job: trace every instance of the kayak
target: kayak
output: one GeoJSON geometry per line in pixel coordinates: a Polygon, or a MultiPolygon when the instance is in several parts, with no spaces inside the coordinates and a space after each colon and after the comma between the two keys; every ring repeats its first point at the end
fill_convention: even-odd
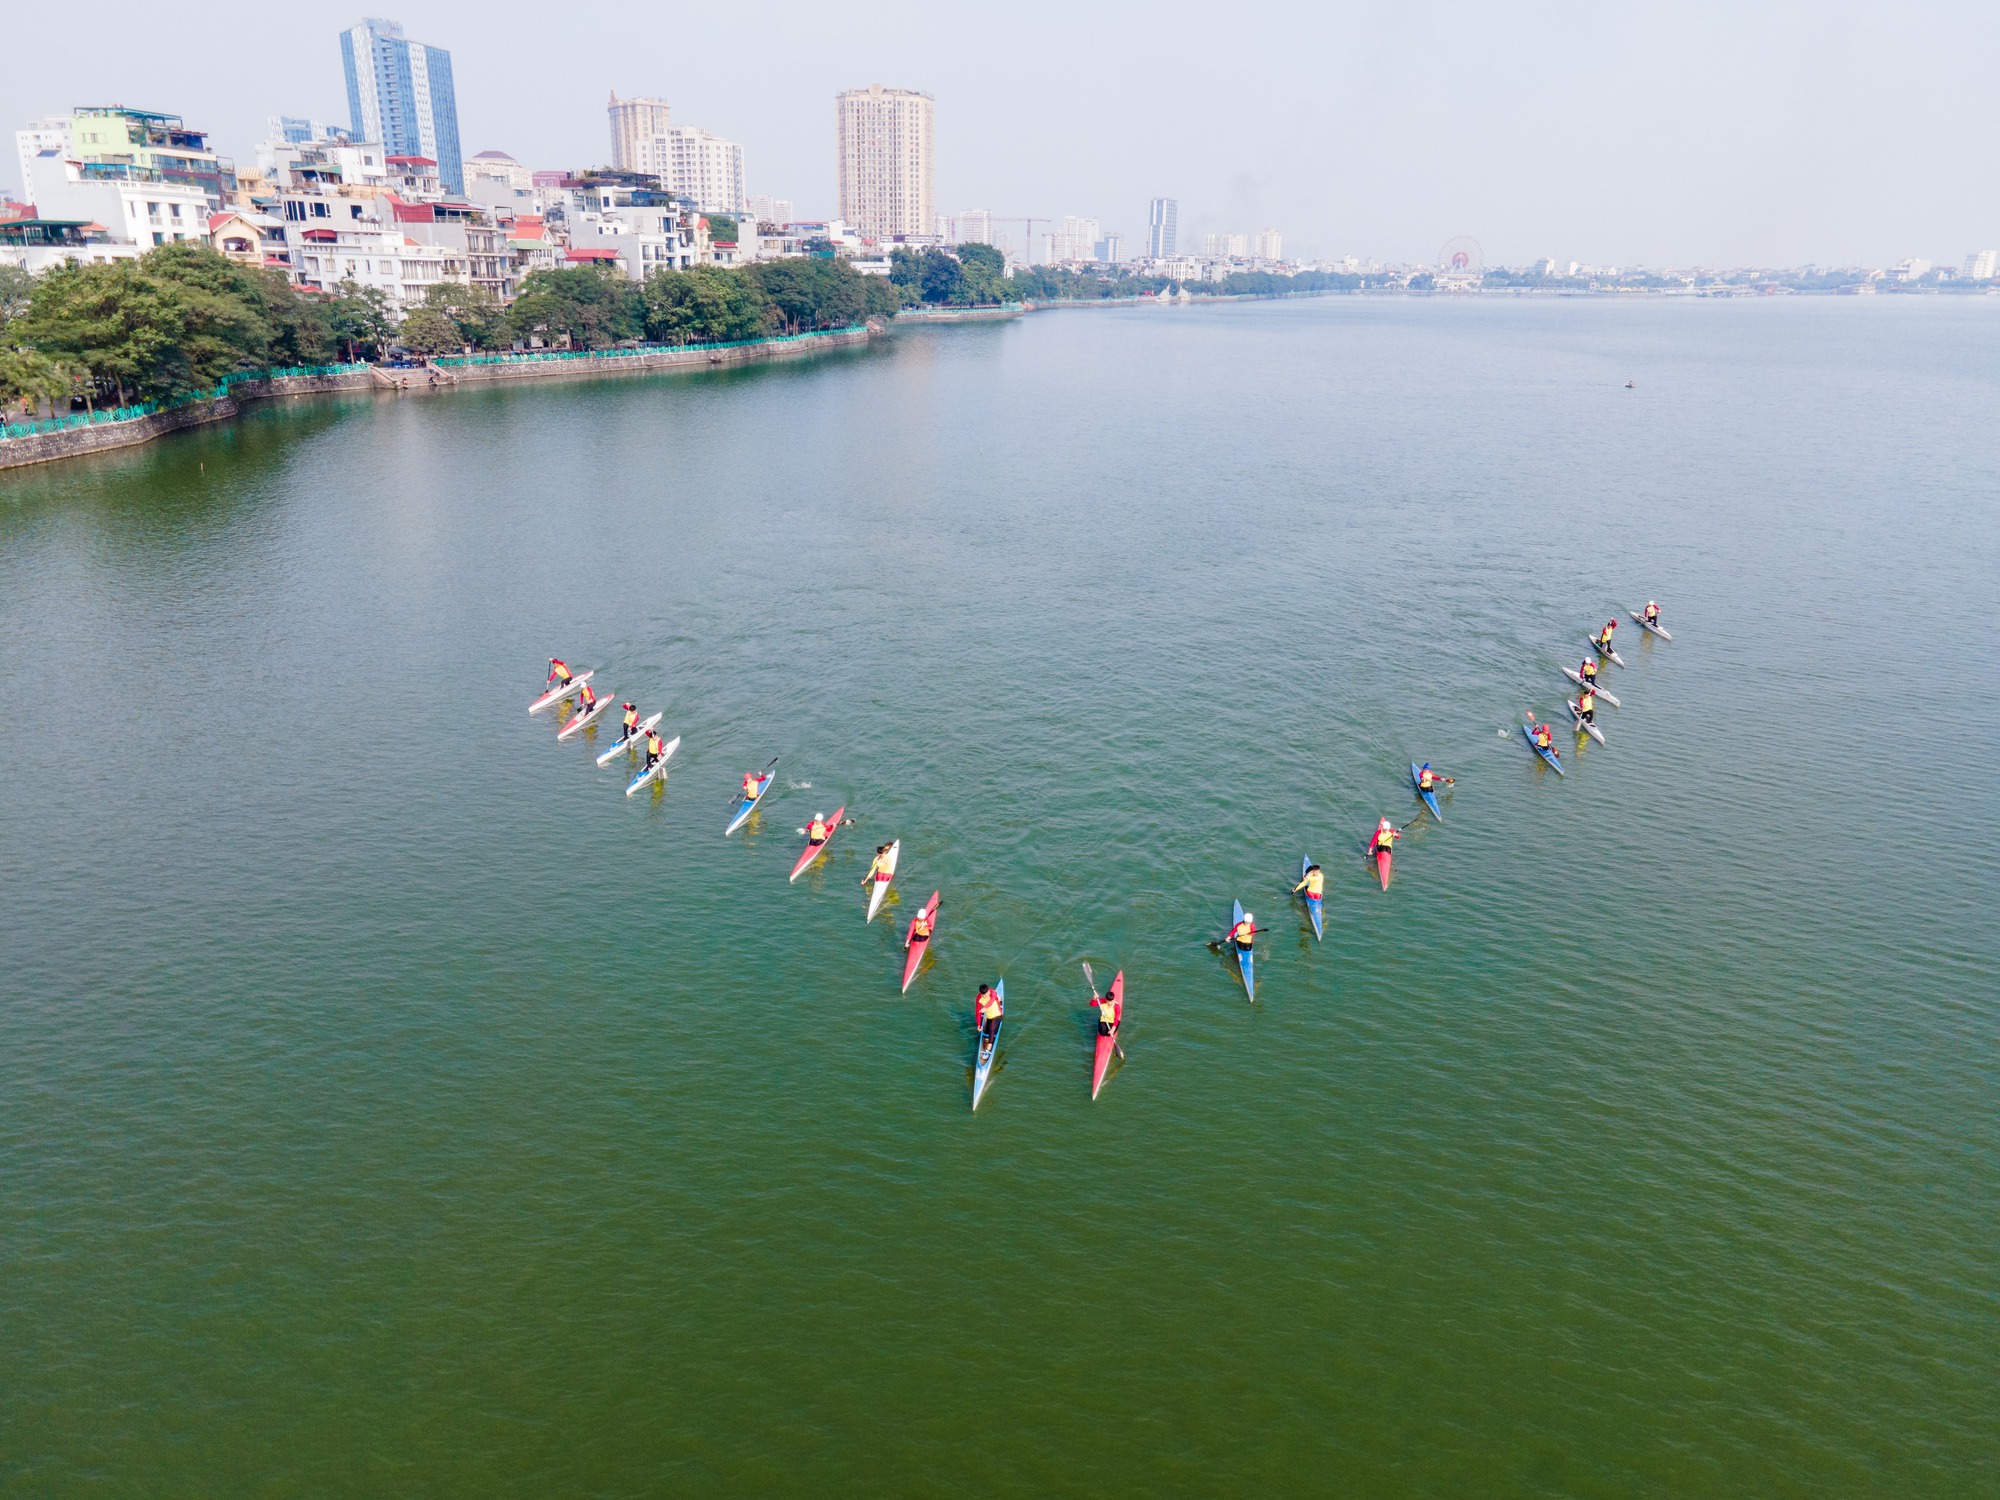
{"type": "Polygon", "coordinates": [[[1371,852],[1382,890],[1386,892],[1390,884],[1393,854],[1393,849],[1371,845],[1371,852]]]}
{"type": "MultiPolygon", "coordinates": [[[[1234,954],[1246,989],[1246,997],[1254,1004],[1254,952],[1240,949],[1229,934],[1225,934],[1224,943],[1234,954]]],[[[1244,919],[1244,909],[1238,899],[1233,904],[1233,914],[1229,933],[1233,933],[1235,929],[1244,919]]]]}
{"type": "Polygon", "coordinates": [[[990,1038],[978,1033],[975,1013],[976,1048],[971,1108],[975,1111],[987,1086],[1000,1032],[1004,1025],[1004,980],[994,982],[993,990],[1000,998],[1003,1009],[1000,1025],[990,1038]]]}
{"type": "Polygon", "coordinates": [[[823,853],[830,843],[846,810],[842,805],[828,821],[828,835],[825,841],[816,845],[809,843],[798,859],[790,873],[789,880],[794,881],[823,853]]]}
{"type": "MultiPolygon", "coordinates": [[[[1615,696],[1602,686],[1596,686],[1594,690],[1599,697],[1614,707],[1622,707],[1621,703],[1615,696]]],[[[1563,675],[1578,687],[1586,686],[1585,681],[1575,669],[1563,668],[1563,675]]]]}
{"type": "Polygon", "coordinates": [[[1574,726],[1577,732],[1586,733],[1601,745],[1605,743],[1605,737],[1596,725],[1582,719],[1576,701],[1566,699],[1565,702],[1572,716],[1574,726]]]}
{"type": "Polygon", "coordinates": [[[620,737],[597,757],[597,766],[604,766],[620,752],[633,749],[644,742],[646,734],[658,726],[663,714],[655,713],[641,722],[633,735],[620,737]]]}
{"type": "Polygon", "coordinates": [[[1614,648],[1600,643],[1596,637],[1587,635],[1586,639],[1599,656],[1608,658],[1613,662],[1623,667],[1627,665],[1614,648]]]}
{"type": "Polygon", "coordinates": [[[745,822],[758,805],[773,781],[775,773],[767,770],[757,779],[755,795],[743,797],[739,800],[730,822],[725,829],[726,838],[745,822]]]}
{"type": "Polygon", "coordinates": [[[1536,744],[1531,727],[1525,724],[1520,728],[1532,751],[1556,771],[1559,776],[1564,774],[1559,758],[1552,748],[1546,749],[1536,744]]]}
{"type": "Polygon", "coordinates": [[[667,765],[682,739],[677,736],[664,744],[658,761],[649,768],[643,770],[627,787],[626,794],[628,798],[641,788],[664,774],[667,765]]]}
{"type": "MultiPolygon", "coordinates": [[[[914,939],[906,934],[906,964],[901,989],[905,994],[915,976],[932,938],[914,939]]],[[[931,924],[933,938],[941,893],[934,891],[931,897],[919,914],[931,924]]],[[[914,931],[916,918],[912,917],[911,930],[914,931]]]]}
{"type": "Polygon", "coordinates": [[[580,687],[594,675],[594,669],[571,677],[568,682],[558,687],[551,687],[529,705],[528,711],[531,715],[557,702],[562,701],[574,695],[580,687]]]}
{"type": "Polygon", "coordinates": [[[595,721],[614,705],[615,699],[611,694],[597,698],[590,710],[576,715],[558,731],[557,740],[563,740],[595,721]]]}
{"type": "Polygon", "coordinates": [[[1095,1100],[1104,1081],[1114,1049],[1116,1033],[1122,1026],[1124,976],[1121,969],[1116,975],[1108,994],[1114,1008],[1113,1035],[1099,1034],[1096,1039],[1092,1078],[1091,1097],[1095,1100]]]}
{"type": "Polygon", "coordinates": [[[1413,785],[1435,819],[1441,824],[1443,820],[1440,807],[1435,794],[1435,790],[1425,790],[1421,784],[1421,767],[1415,763],[1411,763],[1410,769],[1413,785]]]}
{"type": "Polygon", "coordinates": [[[894,875],[895,867],[900,848],[900,840],[893,841],[886,852],[887,873],[879,873],[874,876],[870,893],[866,921],[871,923],[883,903],[894,875]]]}
{"type": "Polygon", "coordinates": [[[1629,611],[1633,620],[1650,633],[1670,642],[1673,638],[1670,633],[1663,628],[1646,620],[1641,612],[1636,610],[1629,611]]]}
{"type": "MultiPolygon", "coordinates": [[[[1323,898],[1313,896],[1308,893],[1302,893],[1306,902],[1316,939],[1323,939],[1323,898]]],[[[1301,877],[1302,881],[1312,862],[1309,856],[1302,857],[1301,877]]]]}

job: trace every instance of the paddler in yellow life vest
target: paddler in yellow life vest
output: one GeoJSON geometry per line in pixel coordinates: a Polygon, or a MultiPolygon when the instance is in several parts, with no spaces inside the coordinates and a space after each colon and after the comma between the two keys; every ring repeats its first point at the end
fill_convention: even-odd
{"type": "Polygon", "coordinates": [[[1593,656],[1582,660],[1578,670],[1578,675],[1586,686],[1594,684],[1598,676],[1599,666],[1597,659],[1593,656]]]}
{"type": "Polygon", "coordinates": [[[831,828],[824,814],[815,813],[805,829],[808,846],[815,847],[824,844],[830,836],[831,828]]]}
{"type": "Polygon", "coordinates": [[[1257,930],[1253,914],[1246,912],[1242,921],[1231,927],[1227,940],[1233,944],[1239,953],[1250,953],[1253,949],[1255,935],[1257,930]]]}
{"type": "Polygon", "coordinates": [[[985,1038],[990,1038],[996,1034],[1000,1026],[1003,1012],[1002,997],[986,984],[980,984],[975,1001],[975,1017],[979,1034],[985,1038]]]}
{"type": "Polygon", "coordinates": [[[1656,602],[1649,601],[1643,611],[1643,618],[1646,625],[1658,627],[1660,611],[1656,602]]]}
{"type": "Polygon", "coordinates": [[[1294,893],[1302,892],[1310,899],[1323,899],[1324,875],[1320,866],[1312,863],[1306,869],[1300,882],[1292,888],[1294,893]]]}
{"type": "Polygon", "coordinates": [[[933,932],[933,914],[926,910],[920,910],[913,918],[906,941],[906,948],[929,940],[933,932]]]}
{"type": "Polygon", "coordinates": [[[1591,688],[1586,687],[1581,690],[1576,703],[1578,721],[1585,724],[1594,724],[1595,694],[1591,688]]]}
{"type": "Polygon", "coordinates": [[[1116,1000],[1108,993],[1097,997],[1094,1002],[1097,1013],[1097,1035],[1115,1038],[1122,1018],[1122,1000],[1116,1000]]]}
{"type": "Polygon", "coordinates": [[[890,846],[886,844],[878,847],[867,873],[862,883],[865,887],[880,877],[886,879],[892,874],[888,857],[890,846]]]}
{"type": "Polygon", "coordinates": [[[1370,844],[1370,857],[1381,851],[1393,851],[1393,845],[1401,837],[1400,832],[1386,815],[1380,819],[1370,844]]]}
{"type": "Polygon", "coordinates": [[[1418,775],[1418,788],[1424,792],[1434,792],[1442,785],[1454,785],[1452,778],[1433,771],[1429,763],[1424,763],[1420,768],[1418,775]]]}
{"type": "Polygon", "coordinates": [[[581,686],[577,701],[576,714],[580,716],[589,715],[597,701],[596,694],[589,684],[585,683],[581,686]]]}
{"type": "Polygon", "coordinates": [[[758,798],[761,779],[757,773],[747,772],[743,773],[741,795],[745,800],[754,801],[758,798]]]}
{"type": "Polygon", "coordinates": [[[663,756],[664,744],[657,728],[647,731],[646,738],[646,759],[644,769],[649,771],[657,765],[663,756]]]}
{"type": "Polygon", "coordinates": [[[1553,746],[1553,737],[1552,732],[1546,723],[1537,723],[1532,727],[1531,734],[1534,743],[1539,750],[1551,750],[1553,746]]]}
{"type": "Polygon", "coordinates": [[[1600,651],[1608,654],[1612,649],[1613,636],[1618,624],[1617,619],[1610,619],[1602,630],[1595,638],[1596,643],[1600,651]]]}
{"type": "Polygon", "coordinates": [[[632,702],[628,701],[622,704],[623,714],[623,728],[620,740],[627,741],[633,740],[636,736],[639,715],[636,705],[632,702]]]}
{"type": "Polygon", "coordinates": [[[567,686],[571,680],[572,674],[565,662],[557,658],[550,658],[551,669],[547,681],[550,687],[567,686]]]}

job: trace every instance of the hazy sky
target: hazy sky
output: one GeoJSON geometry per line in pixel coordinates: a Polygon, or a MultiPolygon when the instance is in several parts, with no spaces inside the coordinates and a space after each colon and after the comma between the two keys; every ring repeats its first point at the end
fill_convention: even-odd
{"type": "MultiPolygon", "coordinates": [[[[833,92],[875,81],[930,91],[938,102],[938,207],[1036,215],[1085,214],[1136,238],[1154,193],[1180,199],[1182,233],[1279,226],[1290,252],[1429,261],[1450,235],[1475,235],[1492,263],[1523,263],[1544,254],[1602,264],[1886,264],[1910,255],[1950,261],[2000,242],[2000,3],[1542,3],[1098,4],[722,4],[595,7],[500,0],[394,0],[385,8],[415,38],[452,51],[465,153],[499,147],[537,168],[594,164],[607,158],[606,93],[664,96],[679,120],[743,142],[751,191],[793,198],[803,215],[833,211],[833,92]]],[[[9,127],[74,104],[119,102],[181,114],[246,163],[273,112],[348,120],[336,31],[365,14],[230,0],[184,9],[102,0],[90,7],[16,6],[0,33],[0,118],[9,127]]],[[[0,157],[0,184],[19,186],[12,150],[0,157]]]]}

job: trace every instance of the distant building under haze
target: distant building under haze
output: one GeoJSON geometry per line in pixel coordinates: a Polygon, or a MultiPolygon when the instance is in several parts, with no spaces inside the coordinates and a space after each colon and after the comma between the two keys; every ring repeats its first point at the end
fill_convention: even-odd
{"type": "Polygon", "coordinates": [[[1150,201],[1149,216],[1148,259],[1172,259],[1177,253],[1177,200],[1160,197],[1150,201]]]}
{"type": "Polygon", "coordinates": [[[934,182],[934,100],[926,93],[873,85],[865,89],[846,90],[837,96],[838,216],[865,238],[881,239],[896,236],[930,236],[935,231],[934,182]]]}

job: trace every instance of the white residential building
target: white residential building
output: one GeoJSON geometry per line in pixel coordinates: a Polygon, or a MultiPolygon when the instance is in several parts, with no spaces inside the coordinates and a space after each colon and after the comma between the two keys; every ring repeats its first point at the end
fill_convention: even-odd
{"type": "Polygon", "coordinates": [[[41,219],[99,224],[111,239],[126,241],[145,248],[181,240],[207,242],[207,219],[211,210],[206,190],[197,183],[153,180],[144,172],[97,175],[89,165],[68,160],[40,158],[27,191],[41,219]]]}
{"type": "Polygon", "coordinates": [[[900,235],[928,236],[933,232],[936,216],[934,196],[934,101],[929,94],[874,84],[865,89],[846,90],[837,96],[838,215],[868,239],[885,239],[900,235]]]}
{"type": "Polygon", "coordinates": [[[993,226],[993,216],[987,210],[968,210],[957,215],[955,243],[995,245],[993,226]]]}
{"type": "Polygon", "coordinates": [[[1965,278],[1976,280],[1993,280],[2000,271],[2000,253],[1990,249],[1968,254],[1965,258],[1962,273],[1965,278]]]}
{"type": "Polygon", "coordinates": [[[1282,259],[1282,235],[1276,228],[1266,227],[1257,234],[1254,247],[1254,256],[1256,260],[1276,262],[1282,259]]]}
{"type": "Polygon", "coordinates": [[[749,213],[760,224],[784,225],[796,221],[796,211],[794,201],[761,194],[751,196],[749,200],[749,213]]]}
{"type": "Polygon", "coordinates": [[[621,100],[613,90],[610,95],[608,110],[611,138],[611,166],[621,170],[658,173],[659,168],[652,163],[653,142],[671,127],[670,107],[665,101],[641,97],[621,100]]]}
{"type": "Polygon", "coordinates": [[[398,316],[421,301],[431,286],[444,282],[467,282],[469,277],[465,253],[442,245],[420,244],[406,236],[398,225],[360,221],[309,227],[299,233],[294,254],[294,279],[302,286],[332,293],[345,282],[381,291],[392,313],[398,316]]]}
{"type": "Polygon", "coordinates": [[[713,262],[713,252],[702,217],[671,200],[666,193],[613,182],[584,179],[569,186],[566,218],[569,230],[569,259],[580,263],[594,260],[617,264],[627,277],[638,282],[661,269],[683,270],[713,262]]]}
{"type": "Polygon", "coordinates": [[[1096,241],[1100,238],[1099,220],[1066,215],[1055,229],[1044,235],[1044,260],[1050,262],[1088,261],[1094,258],[1096,241]]]}
{"type": "Polygon", "coordinates": [[[49,180],[60,180],[60,163],[70,155],[70,116],[52,115],[30,123],[16,131],[17,152],[23,200],[35,203],[35,185],[37,173],[52,174],[49,180]]]}

